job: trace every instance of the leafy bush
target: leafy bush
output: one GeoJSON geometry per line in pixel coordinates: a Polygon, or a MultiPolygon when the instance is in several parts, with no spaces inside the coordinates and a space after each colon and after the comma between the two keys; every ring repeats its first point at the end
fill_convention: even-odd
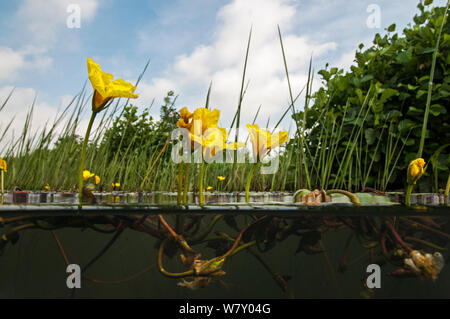
{"type": "MultiPolygon", "coordinates": [[[[369,186],[385,189],[398,189],[404,186],[406,168],[409,162],[416,157],[418,151],[430,78],[432,57],[446,8],[427,6],[433,2],[428,0],[424,5],[421,1],[417,6],[421,12],[414,17],[414,24],[405,28],[402,35],[395,33],[395,24],[391,25],[384,36],[376,34],[371,47],[363,51],[362,43],[355,55],[356,65],[351,66],[351,72],[344,73],[342,69],[326,67],[318,72],[322,78],[324,86],[313,95],[314,103],[306,112],[305,138],[309,155],[308,160],[313,182],[325,188],[332,186],[354,187],[358,189],[369,186]],[[331,172],[327,172],[323,163],[327,160],[333,162],[331,172]]],[[[423,156],[427,162],[440,146],[450,141],[450,118],[447,110],[450,92],[450,25],[447,19],[442,32],[434,76],[430,112],[423,156]]],[[[448,148],[443,151],[438,158],[438,169],[446,174],[436,174],[434,185],[443,185],[447,179],[450,163],[448,148]]],[[[303,111],[293,115],[299,126],[303,124],[303,111]]],[[[432,178],[424,178],[420,185],[429,187],[432,183],[432,178]]],[[[428,176],[432,175],[428,169],[428,176]]]]}
{"type": "Polygon", "coordinates": [[[161,149],[174,129],[179,118],[179,114],[175,109],[174,104],[176,99],[173,92],[170,90],[164,100],[165,104],[161,106],[161,117],[159,121],[155,121],[149,114],[149,108],[144,109],[142,113],[138,116],[138,107],[131,105],[125,107],[121,115],[114,120],[112,127],[107,130],[102,141],[102,145],[108,144],[109,159],[117,156],[122,157],[128,154],[139,154],[143,153],[149,155],[157,149],[161,149]]]}

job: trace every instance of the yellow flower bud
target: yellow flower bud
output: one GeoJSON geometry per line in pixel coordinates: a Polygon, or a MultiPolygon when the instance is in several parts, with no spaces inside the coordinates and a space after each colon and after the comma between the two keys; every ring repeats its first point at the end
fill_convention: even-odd
{"type": "Polygon", "coordinates": [[[7,165],[5,160],[3,160],[0,156],[0,171],[8,172],[7,171],[7,165]]]}
{"type": "Polygon", "coordinates": [[[407,180],[408,184],[416,184],[416,181],[421,178],[424,172],[424,167],[426,163],[423,158],[418,158],[412,161],[411,161],[408,167],[407,174],[407,180]]]}

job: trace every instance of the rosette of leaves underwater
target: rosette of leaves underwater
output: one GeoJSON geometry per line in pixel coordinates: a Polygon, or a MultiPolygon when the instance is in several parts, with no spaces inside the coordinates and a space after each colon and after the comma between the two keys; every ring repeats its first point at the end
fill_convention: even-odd
{"type": "Polygon", "coordinates": [[[255,162],[251,167],[249,174],[247,178],[246,186],[245,190],[246,194],[245,196],[247,204],[249,201],[249,190],[254,171],[256,167],[260,164],[262,160],[269,152],[271,150],[279,146],[288,141],[288,131],[281,131],[272,135],[268,130],[260,129],[258,125],[247,124],[247,128],[250,134],[250,139],[252,144],[253,154],[255,162]]]}
{"type": "Polygon", "coordinates": [[[78,196],[80,204],[81,204],[83,186],[83,174],[85,157],[87,145],[91,129],[95,118],[97,114],[108,107],[115,98],[125,97],[123,98],[137,98],[139,94],[134,94],[136,87],[122,79],[113,80],[113,75],[102,71],[99,65],[95,63],[90,56],[87,60],[88,76],[94,90],[92,98],[92,112],[83,143],[80,162],[79,173],[79,185],[78,196]]]}

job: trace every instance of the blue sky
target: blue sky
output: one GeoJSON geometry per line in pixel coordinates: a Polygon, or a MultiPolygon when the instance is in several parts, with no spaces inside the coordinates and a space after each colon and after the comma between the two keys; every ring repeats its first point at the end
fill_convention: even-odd
{"type": "MultiPolygon", "coordinates": [[[[127,1],[120,0],[17,0],[0,2],[0,104],[12,88],[16,88],[13,97],[0,115],[0,129],[16,115],[12,129],[18,130],[23,124],[26,111],[37,93],[37,101],[34,122],[36,127],[43,124],[48,117],[53,118],[60,108],[78,93],[87,78],[86,59],[91,56],[104,70],[134,83],[148,60],[150,65],[141,85],[136,90],[140,97],[132,102],[142,108],[149,105],[153,98],[160,104],[167,91],[173,89],[179,96],[179,107],[186,106],[191,109],[202,106],[209,83],[213,82],[211,100],[212,106],[221,110],[222,126],[228,127],[237,105],[247,38],[251,25],[253,29],[247,77],[250,83],[244,102],[243,122],[252,120],[257,108],[263,106],[258,122],[265,125],[269,117],[275,123],[289,102],[289,98],[277,32],[277,23],[281,27],[294,91],[298,92],[305,84],[309,58],[312,54],[316,72],[328,62],[334,66],[347,68],[352,62],[355,50],[359,43],[369,44],[377,32],[382,33],[392,23],[397,23],[397,31],[401,31],[417,12],[417,0],[210,0],[127,1]],[[68,17],[67,6],[73,3],[81,8],[81,27],[69,29],[66,23],[68,17]],[[369,5],[376,5],[380,10],[380,28],[370,28],[366,23],[373,11],[368,12],[369,5]]],[[[445,5],[443,0],[435,0],[436,5],[445,5]]],[[[153,111],[156,116],[159,111],[156,107],[153,111]]],[[[315,88],[321,84],[317,79],[315,88]]]]}

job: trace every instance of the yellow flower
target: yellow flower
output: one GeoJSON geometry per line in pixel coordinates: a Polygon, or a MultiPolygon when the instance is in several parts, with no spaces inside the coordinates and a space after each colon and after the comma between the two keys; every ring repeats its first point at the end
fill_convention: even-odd
{"type": "Polygon", "coordinates": [[[87,64],[89,79],[93,87],[94,91],[92,107],[94,112],[98,112],[105,108],[111,100],[118,97],[133,98],[137,98],[138,94],[134,94],[136,87],[122,79],[113,80],[113,75],[102,71],[99,65],[95,63],[90,56],[87,60],[87,64]]]}
{"type": "Polygon", "coordinates": [[[220,181],[224,181],[225,179],[225,177],[223,176],[217,176],[217,179],[220,181]]]}
{"type": "Polygon", "coordinates": [[[416,184],[416,181],[423,175],[424,171],[425,162],[423,158],[418,158],[412,161],[411,161],[408,167],[407,174],[407,183],[410,184],[416,184]]]}
{"type": "Polygon", "coordinates": [[[210,190],[214,189],[213,188],[212,186],[209,186],[205,189],[210,190]]]}
{"type": "Polygon", "coordinates": [[[8,172],[7,171],[7,165],[5,160],[3,160],[0,156],[0,171],[8,172]]]}
{"type": "Polygon", "coordinates": [[[95,176],[95,183],[97,186],[100,182],[100,177],[96,175],[95,176]]]}
{"type": "Polygon", "coordinates": [[[253,125],[247,124],[247,127],[250,134],[250,137],[253,148],[253,153],[256,158],[257,155],[260,160],[264,158],[270,150],[271,150],[286,142],[288,139],[288,135],[287,131],[282,131],[277,133],[273,135],[267,130],[260,129],[258,125],[253,125]]]}
{"type": "Polygon", "coordinates": [[[185,128],[189,130],[192,150],[204,144],[201,141],[204,134],[208,129],[213,128],[218,128],[217,124],[220,116],[220,111],[216,109],[212,110],[212,111],[206,108],[198,108],[192,113],[189,112],[186,107],[185,107],[180,110],[181,119],[177,122],[177,126],[181,128],[185,128]]]}
{"type": "Polygon", "coordinates": [[[84,181],[88,181],[87,180],[95,175],[94,173],[90,173],[88,170],[84,170],[83,173],[83,177],[84,181]]]}
{"type": "Polygon", "coordinates": [[[48,184],[44,186],[44,188],[47,192],[49,189],[49,185],[48,184]]]}
{"type": "Polygon", "coordinates": [[[207,130],[202,137],[194,134],[190,134],[191,139],[195,142],[196,145],[195,148],[201,145],[203,152],[203,156],[206,158],[212,158],[218,153],[224,150],[236,150],[237,148],[245,146],[245,143],[237,142],[239,143],[226,143],[227,138],[227,134],[226,129],[218,127],[212,127],[207,130]]]}
{"type": "Polygon", "coordinates": [[[117,183],[112,183],[112,187],[115,188],[116,187],[120,187],[120,183],[116,182],[117,183]]]}
{"type": "Polygon", "coordinates": [[[183,107],[180,111],[180,115],[181,117],[179,121],[177,122],[177,126],[181,128],[186,128],[189,130],[190,130],[193,124],[192,121],[190,122],[193,116],[193,113],[190,113],[186,107],[183,107]]]}

